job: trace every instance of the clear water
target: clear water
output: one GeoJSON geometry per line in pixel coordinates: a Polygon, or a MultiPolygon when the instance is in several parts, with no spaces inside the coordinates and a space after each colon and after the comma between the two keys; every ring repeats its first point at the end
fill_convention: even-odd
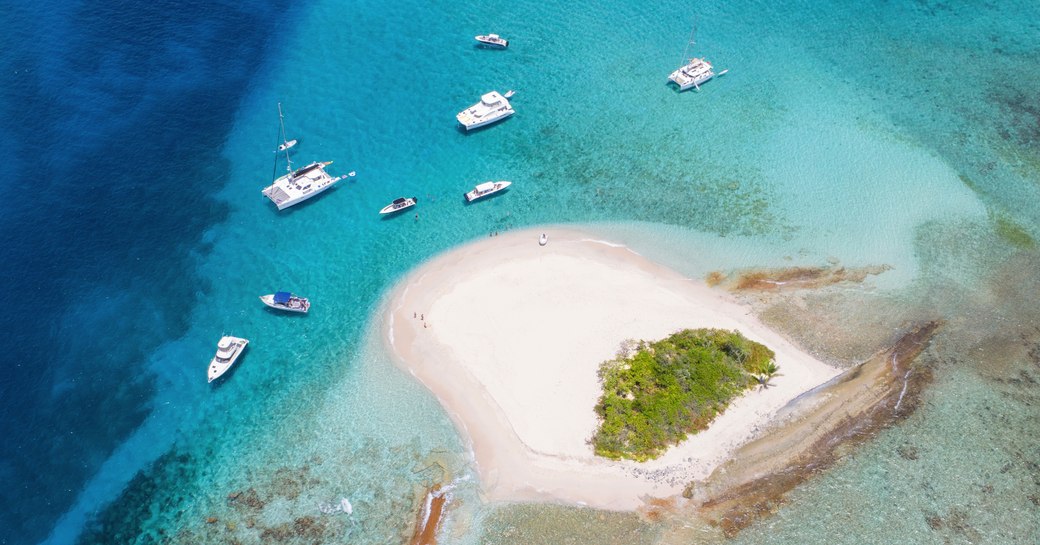
{"type": "Polygon", "coordinates": [[[767,3],[608,2],[591,6],[560,2],[327,2],[242,8],[232,3],[84,4],[53,0],[44,5],[9,6],[10,31],[0,37],[0,124],[13,143],[0,175],[10,205],[1,219],[7,308],[33,308],[3,315],[0,471],[0,542],[140,542],[401,542],[427,485],[443,479],[457,482],[445,542],[602,542],[597,523],[632,542],[668,539],[658,528],[620,515],[550,507],[483,506],[465,449],[433,397],[390,364],[377,339],[379,302],[396,279],[431,255],[492,232],[541,224],[580,223],[692,276],[756,265],[889,265],[893,269],[867,282],[880,301],[871,309],[829,301],[850,325],[845,336],[877,336],[877,313],[905,308],[949,320],[933,355],[937,380],[925,408],[793,495],[786,507],[737,538],[749,542],[826,542],[840,533],[857,542],[968,540],[1023,543],[1037,533],[1036,447],[1035,355],[993,346],[1028,345],[1037,332],[1035,247],[1022,240],[1038,237],[1040,7],[1028,1],[982,6],[967,2],[767,3]],[[258,192],[273,175],[279,101],[300,163],[334,159],[333,173],[358,170],[357,180],[280,214],[258,192]],[[731,72],[695,93],[677,94],[663,83],[677,65],[696,15],[697,51],[731,72]],[[454,114],[490,89],[516,89],[516,117],[469,136],[455,128],[454,114]],[[222,331],[253,341],[229,381],[211,388],[201,378],[222,331]],[[306,318],[268,313],[255,296],[284,288],[311,297],[315,308],[306,318]],[[515,181],[508,195],[465,207],[460,193],[491,177],[515,181]],[[375,212],[397,196],[418,196],[418,214],[380,220],[375,212]],[[491,30],[512,40],[507,51],[477,50],[471,36],[491,30]],[[318,506],[350,498],[354,515],[323,515],[318,506]]]}

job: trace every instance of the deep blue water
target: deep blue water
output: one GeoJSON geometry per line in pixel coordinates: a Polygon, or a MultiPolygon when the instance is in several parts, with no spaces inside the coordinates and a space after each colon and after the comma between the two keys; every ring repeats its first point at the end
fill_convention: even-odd
{"type": "Polygon", "coordinates": [[[10,144],[0,170],[6,205],[0,221],[2,304],[13,311],[0,314],[2,373],[0,393],[0,482],[8,483],[0,490],[0,543],[30,543],[45,537],[55,519],[71,505],[77,491],[118,443],[145,418],[154,389],[153,378],[142,363],[156,345],[183,332],[196,293],[207,288],[185,263],[205,228],[226,218],[227,208],[211,197],[225,181],[229,164],[218,155],[244,88],[250,84],[279,24],[288,24],[282,1],[246,6],[237,2],[163,1],[149,3],[50,1],[4,7],[5,31],[0,37],[3,78],[0,88],[0,125],[10,144]]]}
{"type": "MultiPolygon", "coordinates": [[[[1040,66],[1040,14],[1034,1],[981,5],[970,2],[706,2],[614,0],[594,5],[524,0],[270,3],[243,6],[231,2],[83,3],[54,1],[2,7],[7,24],[0,38],[0,127],[10,142],[0,168],[3,305],[0,321],[0,543],[68,543],[151,543],[178,530],[184,543],[257,542],[259,533],[316,513],[315,505],[350,495],[357,513],[329,524],[326,542],[384,543],[404,527],[430,451],[464,458],[465,451],[435,400],[393,367],[368,336],[380,298],[399,276],[429,256],[489,232],[546,223],[593,222],[633,248],[695,277],[742,266],[891,265],[877,280],[879,299],[918,303],[969,331],[980,314],[988,324],[1040,324],[1027,299],[983,288],[1025,269],[1022,293],[1035,293],[1035,246],[1000,238],[997,218],[1035,240],[1040,238],[1037,73],[1040,66]],[[358,179],[283,214],[257,194],[269,180],[279,101],[300,161],[335,160],[334,173],[358,169],[358,179]],[[664,84],[688,38],[693,11],[699,15],[698,48],[731,73],[695,93],[676,94],[664,84]],[[517,88],[517,116],[485,131],[465,136],[454,127],[454,113],[491,89],[517,88]],[[226,384],[211,389],[201,377],[220,331],[251,337],[250,350],[226,384]],[[316,302],[311,316],[287,318],[265,311],[255,295],[290,288],[316,302]],[[489,177],[515,180],[508,194],[473,207],[458,203],[462,191],[489,177]],[[419,195],[421,219],[379,220],[373,212],[400,195],[419,195]],[[268,508],[242,514],[225,497],[248,487],[258,489],[268,508]],[[512,39],[509,51],[474,49],[471,36],[495,30],[512,39]],[[262,518],[257,527],[206,524],[210,515],[231,522],[262,518]],[[283,494],[286,477],[309,483],[292,499],[283,494]],[[1010,271],[988,270],[1006,260],[1010,271]]],[[[965,511],[981,535],[1028,535],[1038,521],[1027,500],[1036,450],[980,439],[922,451],[916,467],[892,452],[916,435],[979,438],[986,419],[959,409],[963,390],[983,399],[998,391],[971,372],[941,372],[933,406],[805,495],[811,498],[744,535],[748,543],[769,543],[775,521],[792,542],[832,542],[852,516],[880,542],[937,540],[926,516],[965,511]],[[992,501],[982,487],[961,488],[999,471],[1009,492],[992,501]],[[1008,450],[1024,461],[1003,473],[1008,450]],[[870,519],[883,503],[888,525],[870,519]],[[873,479],[880,468],[894,472],[891,480],[873,479]],[[895,493],[877,483],[901,482],[895,493]]],[[[999,424],[993,433],[1035,439],[1035,402],[992,403],[1022,421],[999,424]]],[[[460,504],[478,514],[455,542],[516,542],[511,533],[481,537],[484,506],[472,495],[460,504]]],[[[544,537],[546,544],[585,534],[577,527],[544,537]]],[[[864,311],[863,330],[888,327],[864,311]]]]}

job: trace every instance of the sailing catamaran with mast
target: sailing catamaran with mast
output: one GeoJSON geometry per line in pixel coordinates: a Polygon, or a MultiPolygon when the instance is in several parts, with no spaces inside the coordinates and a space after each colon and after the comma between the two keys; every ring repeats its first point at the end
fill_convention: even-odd
{"type": "MultiPolygon", "coordinates": [[[[292,167],[291,158],[288,151],[297,141],[285,141],[284,122],[281,126],[283,144],[278,149],[285,153],[287,173],[277,179],[269,186],[262,190],[262,194],[276,204],[279,211],[311,198],[325,191],[341,180],[356,175],[353,171],[346,176],[333,177],[325,169],[333,162],[314,162],[304,167],[294,171],[292,167]]],[[[281,108],[279,103],[279,114],[281,120],[281,108]]],[[[277,155],[275,163],[277,169],[277,155]]]]}
{"type": "Polygon", "coordinates": [[[717,76],[725,75],[729,70],[724,70],[716,74],[713,66],[710,62],[703,58],[691,58],[686,63],[687,55],[691,46],[695,45],[696,21],[687,44],[682,57],[681,62],[686,62],[685,64],[670,74],[669,80],[677,84],[680,92],[687,90],[692,87],[699,91],[700,85],[717,76]]]}

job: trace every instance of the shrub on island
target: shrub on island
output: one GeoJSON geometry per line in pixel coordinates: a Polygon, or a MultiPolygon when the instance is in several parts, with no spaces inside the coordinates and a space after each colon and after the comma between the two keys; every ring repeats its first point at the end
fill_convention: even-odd
{"type": "Polygon", "coordinates": [[[775,353],[762,344],[749,340],[737,331],[714,329],[685,329],[657,342],[625,342],[616,358],[602,363],[598,372],[604,390],[595,409],[600,418],[600,426],[591,440],[597,455],[613,459],[627,458],[640,461],[656,458],[670,446],[679,443],[690,434],[707,428],[713,419],[727,407],[730,401],[756,385],[765,384],[778,368],[774,362],[775,353]]]}

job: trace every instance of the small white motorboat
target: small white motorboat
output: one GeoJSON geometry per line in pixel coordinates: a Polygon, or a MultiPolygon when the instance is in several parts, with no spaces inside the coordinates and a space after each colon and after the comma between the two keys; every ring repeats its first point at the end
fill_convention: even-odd
{"type": "Polygon", "coordinates": [[[484,46],[494,48],[504,49],[508,47],[508,41],[500,36],[492,33],[493,34],[481,35],[475,36],[476,41],[484,46]]]}
{"type": "Polygon", "coordinates": [[[544,246],[547,244],[548,240],[547,234],[543,233],[542,233],[539,239],[539,244],[540,246],[544,246]]]}
{"type": "Polygon", "coordinates": [[[307,298],[297,296],[289,292],[284,292],[280,291],[273,294],[260,296],[260,300],[266,305],[275,309],[301,313],[308,313],[310,304],[307,298]]]}
{"type": "Polygon", "coordinates": [[[511,185],[511,181],[489,181],[476,185],[472,191],[465,193],[465,198],[468,203],[484,197],[494,194],[507,188],[511,185]]]}
{"type": "Polygon", "coordinates": [[[382,208],[379,213],[382,215],[400,212],[416,205],[418,201],[416,196],[409,198],[397,198],[390,204],[382,208]]]}
{"type": "Polygon", "coordinates": [[[298,143],[298,139],[292,139],[284,142],[278,146],[277,152],[282,152],[289,149],[293,147],[298,143]]]}
{"type": "Polygon", "coordinates": [[[223,336],[218,343],[217,351],[210,363],[208,370],[208,382],[212,382],[228,371],[241,355],[249,341],[247,339],[230,336],[223,336]]]}

